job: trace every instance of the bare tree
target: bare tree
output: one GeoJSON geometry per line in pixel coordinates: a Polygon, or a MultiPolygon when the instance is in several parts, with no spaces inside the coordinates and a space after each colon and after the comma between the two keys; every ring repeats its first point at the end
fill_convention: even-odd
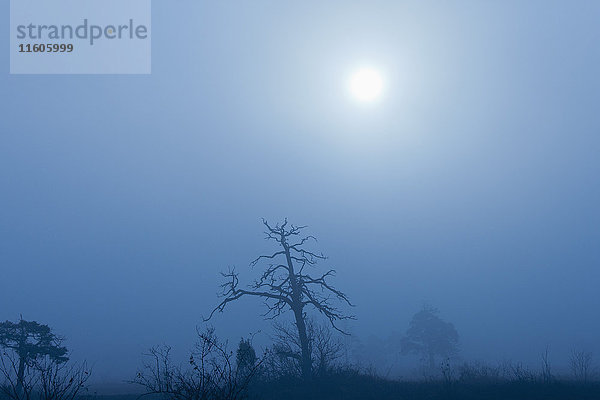
{"type": "Polygon", "coordinates": [[[313,357],[315,361],[316,366],[315,368],[317,375],[323,376],[330,372],[331,369],[335,364],[343,355],[343,346],[341,341],[334,337],[334,333],[328,326],[311,322],[309,331],[312,344],[313,357]]]}
{"type": "MultiPolygon", "coordinates": [[[[343,353],[343,346],[340,340],[334,336],[334,332],[329,326],[315,322],[313,319],[307,319],[306,323],[307,329],[307,333],[311,355],[311,362],[313,366],[313,373],[318,376],[323,376],[327,374],[335,364],[336,360],[342,357],[343,353]]],[[[301,350],[301,345],[297,330],[289,324],[274,323],[274,343],[272,355],[278,359],[278,369],[280,373],[287,374],[302,374],[301,361],[302,361],[301,350]]]]}
{"type": "Polygon", "coordinates": [[[263,261],[268,262],[261,276],[247,290],[239,288],[238,273],[233,269],[223,275],[227,281],[221,285],[223,301],[211,312],[208,321],[217,311],[222,312],[228,303],[246,296],[252,296],[264,299],[267,309],[265,317],[271,319],[278,317],[286,310],[292,310],[301,348],[300,361],[303,378],[309,379],[312,373],[311,352],[306,323],[306,308],[309,306],[325,316],[336,330],[344,333],[335,323],[340,320],[355,318],[345,314],[332,304],[332,299],[352,306],[346,294],[332,286],[328,280],[335,275],[335,270],[331,269],[318,276],[311,275],[307,270],[326,258],[323,254],[308,249],[307,243],[317,240],[312,236],[300,236],[305,227],[288,224],[287,218],[283,223],[272,226],[264,219],[266,239],[275,241],[280,249],[269,255],[261,255],[251,263],[252,268],[263,261]]]}
{"type": "Polygon", "coordinates": [[[160,346],[151,348],[142,367],[138,372],[135,379],[130,382],[142,386],[146,391],[143,395],[158,395],[165,399],[176,400],[238,400],[244,398],[250,379],[254,376],[262,361],[257,359],[253,361],[253,365],[247,365],[242,369],[236,368],[233,354],[227,347],[227,342],[220,342],[211,328],[203,332],[198,331],[198,340],[189,358],[189,365],[186,369],[173,363],[170,346],[160,346]]]}
{"type": "Polygon", "coordinates": [[[554,376],[551,371],[551,364],[549,360],[549,346],[546,346],[544,353],[543,352],[541,356],[542,358],[542,370],[541,375],[543,382],[548,383],[553,381],[554,380],[554,376]]]}
{"type": "Polygon", "coordinates": [[[39,376],[33,373],[25,373],[29,370],[26,366],[20,368],[21,363],[18,355],[14,352],[4,350],[0,358],[0,373],[2,380],[0,384],[0,392],[7,398],[14,400],[31,400],[34,393],[34,389],[37,384],[39,376]]]}
{"type": "Polygon", "coordinates": [[[51,360],[46,359],[45,361],[38,363],[37,367],[39,375],[39,391],[43,400],[73,400],[77,398],[83,390],[87,390],[86,384],[91,375],[91,372],[86,363],[77,364],[69,363],[57,363],[51,360]]]}
{"type": "Polygon", "coordinates": [[[572,350],[570,360],[570,364],[571,370],[575,378],[581,381],[586,382],[590,379],[592,364],[592,353],[583,351],[572,350]]]}
{"type": "MultiPolygon", "coordinates": [[[[302,376],[302,366],[301,345],[296,327],[286,323],[276,323],[273,324],[274,331],[273,336],[273,345],[268,354],[267,364],[267,376],[273,379],[284,376],[302,376]]],[[[311,348],[309,339],[309,349],[313,349],[311,348]]]]}

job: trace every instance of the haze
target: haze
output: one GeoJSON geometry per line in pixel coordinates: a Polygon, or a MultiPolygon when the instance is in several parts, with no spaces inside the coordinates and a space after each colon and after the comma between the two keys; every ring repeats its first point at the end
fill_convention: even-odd
{"type": "MultiPolygon", "coordinates": [[[[335,282],[357,305],[347,327],[366,347],[406,329],[412,315],[425,303],[435,306],[460,332],[461,357],[491,361],[513,359],[537,365],[547,345],[557,368],[566,367],[570,350],[578,346],[600,355],[599,295],[600,151],[599,2],[430,2],[296,2],[211,3],[182,0],[153,3],[153,71],[151,76],[9,76],[8,51],[2,53],[0,140],[0,320],[24,318],[47,323],[66,338],[74,358],[91,361],[97,382],[120,382],[132,377],[145,348],[166,342],[185,352],[194,342],[195,329],[218,302],[219,272],[235,265],[243,284],[251,280],[250,261],[273,248],[264,239],[261,217],[307,225],[337,273],[335,282]],[[345,76],[365,64],[379,67],[386,76],[385,98],[374,107],[365,107],[348,96],[345,76]]],[[[237,302],[210,322],[233,342],[258,330],[257,343],[268,339],[269,323],[262,320],[260,300],[237,302]]],[[[416,360],[399,356],[393,362],[398,375],[407,372],[416,360]]],[[[8,35],[0,35],[1,48],[8,47],[8,35]]],[[[8,2],[2,3],[3,15],[8,15],[8,2]]]]}

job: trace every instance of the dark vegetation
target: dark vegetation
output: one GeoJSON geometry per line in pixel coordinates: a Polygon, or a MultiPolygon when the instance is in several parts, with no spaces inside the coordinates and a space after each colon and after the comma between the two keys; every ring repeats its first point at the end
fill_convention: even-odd
{"type": "Polygon", "coordinates": [[[73,400],[81,396],[86,388],[86,383],[90,377],[90,371],[85,364],[70,363],[66,347],[62,346],[63,339],[52,332],[51,328],[33,321],[26,321],[21,318],[18,322],[7,321],[0,324],[0,347],[2,351],[0,355],[0,397],[12,400],[73,400]]]}
{"type": "Polygon", "coordinates": [[[588,400],[600,398],[600,385],[596,384],[583,385],[579,383],[569,382],[560,382],[550,385],[535,382],[527,383],[516,382],[476,383],[457,382],[450,386],[443,382],[437,381],[402,381],[386,380],[372,376],[348,372],[315,379],[309,386],[297,381],[285,380],[274,382],[266,382],[259,386],[250,389],[250,398],[270,400],[281,399],[295,400],[316,399],[332,399],[357,400],[361,399],[436,400],[450,399],[463,400],[486,400],[548,399],[565,400],[569,399],[588,400]]]}
{"type": "Polygon", "coordinates": [[[222,312],[227,304],[243,297],[258,297],[264,300],[267,310],[264,316],[270,319],[279,318],[285,311],[292,311],[296,333],[286,333],[287,338],[293,341],[298,349],[289,349],[285,356],[298,360],[301,376],[308,380],[312,374],[310,340],[307,328],[307,309],[311,308],[328,319],[334,329],[345,334],[336,324],[336,321],[355,318],[340,311],[332,301],[336,301],[352,305],[346,294],[334,287],[329,281],[335,274],[335,270],[331,269],[319,274],[313,274],[310,269],[316,269],[317,263],[327,259],[322,253],[318,253],[309,248],[308,243],[317,241],[314,236],[300,236],[305,227],[288,224],[287,220],[274,226],[264,221],[266,239],[276,243],[277,250],[270,254],[258,256],[251,264],[252,268],[258,266],[260,262],[265,261],[260,277],[247,289],[240,288],[238,274],[233,270],[223,274],[227,281],[221,285],[223,301],[213,310],[208,319],[212,318],[216,311],[222,312]]]}
{"type": "Polygon", "coordinates": [[[282,399],[458,399],[598,399],[600,394],[600,383],[589,379],[585,381],[574,375],[562,377],[554,376],[542,359],[542,368],[536,371],[528,369],[519,363],[505,362],[496,366],[479,363],[463,363],[454,365],[448,360],[442,361],[435,371],[428,371],[429,376],[411,380],[399,380],[385,379],[366,369],[340,361],[343,348],[324,324],[318,327],[310,323],[312,374],[308,380],[303,377],[299,359],[288,358],[285,352],[279,351],[279,337],[271,348],[258,357],[250,339],[241,339],[235,352],[227,349],[227,343],[219,342],[213,330],[199,333],[199,343],[190,356],[189,365],[175,366],[170,358],[168,348],[158,348],[148,353],[146,363],[134,381],[144,389],[144,393],[163,399],[282,399]]]}
{"type": "Polygon", "coordinates": [[[267,239],[276,244],[274,253],[259,256],[250,265],[260,268],[259,277],[246,288],[240,287],[238,274],[234,269],[225,273],[220,302],[213,310],[208,319],[223,311],[229,303],[244,298],[259,298],[265,303],[266,311],[263,317],[272,322],[271,344],[262,352],[257,351],[251,338],[242,338],[234,349],[218,336],[214,328],[197,329],[197,341],[184,362],[174,361],[170,346],[163,345],[149,349],[136,375],[128,382],[142,391],[140,395],[114,396],[98,396],[90,393],[87,385],[91,372],[86,365],[71,362],[63,340],[46,325],[24,320],[0,322],[0,400],[71,400],[89,398],[108,400],[132,400],[144,397],[163,400],[330,399],[600,399],[600,385],[591,353],[575,349],[571,354],[570,375],[559,376],[554,373],[548,349],[541,355],[539,370],[532,370],[519,363],[507,362],[496,365],[459,361],[459,335],[454,325],[441,319],[438,309],[426,306],[414,315],[396,352],[419,355],[422,365],[419,374],[411,379],[396,380],[383,378],[374,370],[349,361],[342,338],[348,334],[336,325],[340,320],[355,319],[342,308],[352,306],[348,296],[331,283],[336,271],[330,268],[318,273],[318,263],[327,260],[324,255],[309,248],[316,240],[313,236],[302,236],[303,228],[285,222],[273,226],[263,220],[267,239]]]}

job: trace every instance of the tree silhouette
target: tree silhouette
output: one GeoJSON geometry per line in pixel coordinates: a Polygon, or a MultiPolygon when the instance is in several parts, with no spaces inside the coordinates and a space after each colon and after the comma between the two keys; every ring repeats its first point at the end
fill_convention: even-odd
{"type": "Polygon", "coordinates": [[[238,374],[247,375],[248,371],[250,371],[254,369],[258,360],[254,347],[253,347],[250,339],[244,339],[242,338],[239,343],[238,348],[236,352],[236,362],[238,374]]]}
{"type": "Polygon", "coordinates": [[[135,379],[129,382],[139,385],[145,389],[145,393],[137,397],[148,396],[158,399],[181,400],[238,400],[247,399],[247,392],[250,382],[259,369],[263,361],[262,359],[246,360],[254,364],[247,363],[244,369],[236,368],[234,354],[228,347],[227,341],[222,341],[217,337],[213,328],[208,328],[204,331],[197,330],[198,340],[190,354],[187,366],[175,364],[171,356],[171,348],[165,345],[151,348],[148,353],[144,354],[145,358],[142,368],[138,370],[135,379]]]}
{"type": "MultiPolygon", "coordinates": [[[[334,366],[335,362],[342,356],[343,347],[342,343],[335,335],[328,325],[319,323],[310,318],[306,322],[308,340],[311,353],[311,358],[313,365],[313,375],[320,377],[326,376],[334,366]]],[[[301,346],[297,330],[292,324],[283,324],[275,323],[273,326],[275,331],[274,338],[273,353],[280,361],[281,373],[285,374],[293,371],[297,371],[301,372],[301,346]]]]}
{"type": "Polygon", "coordinates": [[[21,318],[17,323],[7,321],[0,324],[0,347],[13,350],[18,358],[18,363],[16,389],[17,394],[23,390],[24,376],[26,367],[33,367],[35,363],[42,360],[47,357],[55,364],[61,364],[67,362],[68,360],[66,347],[61,346],[62,339],[53,333],[50,327],[33,321],[26,321],[21,318]]]}
{"type": "Polygon", "coordinates": [[[435,356],[447,357],[455,353],[458,349],[458,334],[452,323],[446,322],[438,317],[439,311],[429,306],[425,306],[422,310],[418,312],[413,316],[405,337],[402,338],[401,345],[401,350],[403,354],[418,354],[428,361],[429,366],[432,371],[435,367],[435,356]]]}
{"type": "Polygon", "coordinates": [[[301,372],[304,379],[310,378],[312,371],[311,350],[307,333],[306,314],[307,307],[311,307],[326,317],[334,328],[343,333],[336,325],[336,321],[355,318],[345,314],[332,304],[332,299],[352,306],[346,294],[332,286],[328,281],[336,273],[332,268],[319,276],[313,276],[307,270],[326,258],[323,254],[313,252],[307,248],[308,242],[317,240],[312,236],[301,237],[301,232],[305,227],[288,224],[287,218],[283,223],[272,226],[264,219],[266,239],[275,242],[281,249],[269,255],[261,255],[251,263],[252,268],[263,261],[267,261],[263,273],[247,290],[239,288],[238,274],[233,268],[222,274],[227,280],[221,286],[223,299],[206,320],[210,320],[216,311],[222,312],[228,303],[246,296],[262,297],[268,310],[262,315],[269,319],[274,319],[289,309],[293,313],[301,350],[301,372]]]}

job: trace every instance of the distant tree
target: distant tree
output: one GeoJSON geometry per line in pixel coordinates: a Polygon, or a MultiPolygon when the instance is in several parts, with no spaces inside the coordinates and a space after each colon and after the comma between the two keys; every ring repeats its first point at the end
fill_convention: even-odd
{"type": "Polygon", "coordinates": [[[238,374],[245,375],[250,371],[254,369],[258,360],[250,339],[244,339],[242,338],[239,343],[238,348],[236,354],[236,362],[238,374]]]}
{"type": "Polygon", "coordinates": [[[91,374],[85,363],[75,364],[68,362],[67,349],[62,344],[63,339],[53,333],[49,327],[33,321],[26,321],[21,319],[17,322],[6,321],[0,324],[0,346],[3,350],[0,356],[0,399],[4,395],[7,399],[18,400],[74,400],[84,388],[91,374]]]}
{"type": "Polygon", "coordinates": [[[59,364],[67,362],[68,360],[66,347],[62,347],[62,339],[53,333],[50,327],[33,321],[26,321],[21,318],[18,323],[7,321],[0,324],[0,347],[14,351],[18,359],[18,365],[16,381],[16,388],[17,394],[21,392],[23,388],[25,369],[28,367],[33,367],[35,362],[47,357],[54,363],[59,364]]]}
{"type": "Polygon", "coordinates": [[[585,382],[589,380],[591,374],[592,364],[592,353],[584,351],[572,350],[570,360],[570,367],[575,379],[585,382]]]}
{"type": "Polygon", "coordinates": [[[545,351],[541,354],[542,362],[542,367],[541,376],[542,380],[546,383],[552,382],[555,378],[553,374],[549,357],[549,346],[546,346],[545,351]]]}
{"type": "Polygon", "coordinates": [[[306,310],[308,305],[327,317],[333,327],[341,332],[335,321],[354,318],[341,312],[331,301],[334,299],[351,306],[352,305],[346,295],[329,283],[329,278],[335,274],[335,270],[331,269],[319,276],[313,276],[306,270],[326,258],[323,254],[310,251],[306,245],[312,240],[317,240],[312,236],[299,236],[305,227],[288,224],[287,220],[274,226],[263,220],[266,230],[266,239],[274,241],[280,249],[272,254],[260,256],[250,264],[255,266],[266,259],[267,263],[261,276],[247,290],[239,288],[238,274],[233,269],[222,275],[228,280],[221,285],[223,301],[213,310],[207,320],[211,318],[216,311],[222,312],[227,304],[246,296],[251,296],[263,298],[268,309],[264,316],[272,319],[277,317],[287,310],[292,310],[301,351],[300,357],[301,373],[304,379],[310,378],[312,371],[311,349],[306,324],[307,315],[306,310]]]}
{"type": "Polygon", "coordinates": [[[439,311],[429,306],[425,306],[424,308],[413,316],[406,334],[401,341],[401,350],[402,354],[417,354],[422,356],[428,363],[429,369],[434,370],[435,366],[435,358],[438,356],[446,358],[456,353],[458,349],[458,344],[459,336],[455,328],[452,323],[446,322],[438,317],[439,311]]]}

